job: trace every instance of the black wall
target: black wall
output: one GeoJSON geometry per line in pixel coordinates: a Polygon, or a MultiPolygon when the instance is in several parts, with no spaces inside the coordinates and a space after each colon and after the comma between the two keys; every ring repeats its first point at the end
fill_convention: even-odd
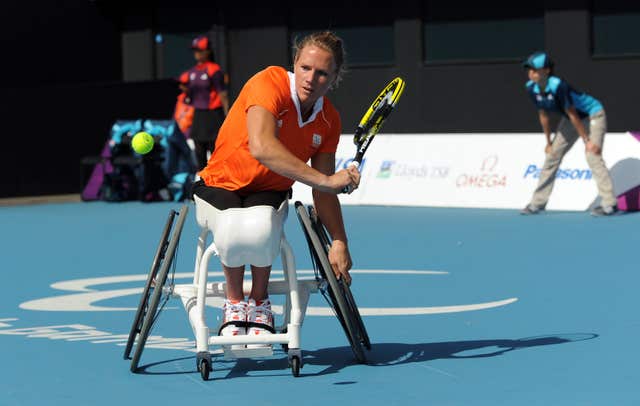
{"type": "Polygon", "coordinates": [[[0,148],[0,197],[76,193],[80,191],[81,166],[80,161],[83,156],[99,154],[108,136],[112,124],[116,119],[167,118],[171,116],[177,93],[174,82],[168,81],[152,81],[133,83],[122,83],[121,32],[128,23],[122,16],[122,11],[102,2],[78,1],[16,2],[3,3],[3,11],[0,23],[0,41],[3,56],[0,71],[4,80],[0,86],[2,94],[3,142],[0,148]]]}
{"type": "Polygon", "coordinates": [[[0,197],[76,193],[81,189],[80,181],[81,173],[80,161],[83,156],[99,154],[106,141],[113,122],[118,119],[156,118],[161,119],[170,118],[175,97],[175,86],[173,82],[144,82],[133,84],[109,83],[37,87],[38,99],[48,108],[22,110],[18,106],[30,106],[33,94],[22,89],[4,89],[3,94],[13,103],[8,121],[6,121],[0,162],[2,162],[0,197]]]}
{"type": "MultiPolygon", "coordinates": [[[[123,82],[123,41],[127,33],[142,30],[153,32],[203,32],[214,25],[225,26],[227,70],[231,78],[230,91],[234,98],[246,80],[257,71],[269,65],[291,66],[289,30],[291,26],[331,27],[350,23],[356,25],[378,20],[393,21],[396,64],[389,66],[351,68],[340,87],[328,95],[341,111],[345,133],[350,132],[379,87],[398,74],[406,79],[407,86],[402,102],[385,128],[384,132],[539,132],[536,115],[524,92],[525,74],[518,61],[482,63],[423,63],[421,3],[401,0],[371,8],[371,2],[326,2],[310,10],[294,1],[282,1],[261,6],[211,2],[188,6],[184,2],[154,1],[133,2],[126,5],[104,0],[76,1],[29,2],[5,2],[0,20],[0,39],[3,53],[2,78],[4,142],[0,150],[0,197],[80,192],[80,157],[98,153],[107,138],[110,126],[116,119],[170,118],[178,90],[170,79],[123,82]]],[[[601,59],[592,57],[590,49],[590,2],[585,0],[562,0],[545,5],[545,47],[556,60],[556,73],[602,100],[608,113],[610,131],[623,131],[640,128],[637,110],[639,58],[601,59]]]]}
{"type": "MultiPolygon", "coordinates": [[[[402,101],[393,117],[384,128],[385,132],[416,133],[449,132],[539,132],[537,116],[523,88],[527,79],[520,60],[499,62],[423,63],[421,6],[419,2],[394,1],[393,5],[377,6],[375,19],[382,15],[393,20],[396,59],[393,66],[351,68],[339,88],[328,95],[341,111],[345,133],[351,131],[379,87],[398,74],[406,79],[407,85],[402,101]]],[[[624,131],[640,128],[637,97],[640,85],[636,75],[640,70],[640,56],[621,59],[594,58],[591,54],[591,2],[584,0],[545,1],[544,22],[545,48],[555,59],[555,74],[565,78],[575,87],[586,91],[602,101],[607,112],[610,131],[624,131]]],[[[268,65],[290,66],[288,26],[298,24],[290,18],[279,25],[264,27],[257,25],[247,27],[240,10],[229,8],[225,11],[229,42],[229,69],[232,78],[231,91],[236,95],[244,82],[256,71],[268,65]]],[[[329,28],[334,24],[342,24],[347,20],[354,24],[366,24],[371,18],[366,12],[368,3],[350,1],[351,7],[334,5],[313,9],[314,21],[326,21],[329,28]]],[[[278,21],[277,16],[272,20],[268,17],[269,10],[261,10],[261,16],[270,21],[278,21]]],[[[303,19],[303,9],[291,13],[303,19]]],[[[474,2],[457,1],[457,5],[478,4],[474,2]]]]}

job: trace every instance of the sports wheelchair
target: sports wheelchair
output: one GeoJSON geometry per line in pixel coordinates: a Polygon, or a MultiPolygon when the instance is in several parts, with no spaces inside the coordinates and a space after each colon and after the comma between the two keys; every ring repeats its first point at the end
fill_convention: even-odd
{"type": "MultiPolygon", "coordinates": [[[[172,297],[180,298],[186,311],[194,333],[197,353],[196,366],[203,380],[209,380],[209,372],[213,371],[211,346],[221,346],[226,359],[263,357],[273,355],[273,344],[280,344],[288,357],[288,362],[294,377],[298,377],[303,364],[303,355],[300,343],[300,333],[310,294],[319,292],[323,295],[332,309],[347,337],[356,360],[360,363],[366,363],[365,349],[371,350],[370,339],[349,286],[341,279],[337,279],[328,260],[328,252],[331,242],[326,230],[312,206],[305,207],[300,201],[294,203],[295,210],[310,251],[315,274],[313,278],[298,279],[292,250],[284,235],[281,222],[278,233],[280,237],[274,246],[281,256],[284,272],[284,280],[270,280],[268,286],[269,296],[281,294],[285,296],[282,325],[276,327],[276,333],[272,335],[223,337],[211,334],[205,319],[205,307],[207,298],[225,298],[225,282],[214,282],[207,285],[208,264],[211,256],[220,254],[220,249],[216,244],[218,240],[215,234],[212,242],[207,246],[207,238],[214,228],[207,220],[207,209],[196,196],[196,218],[201,228],[197,248],[193,284],[175,284],[176,252],[182,231],[190,206],[185,203],[179,211],[171,210],[162,232],[129,334],[124,353],[124,359],[131,359],[130,370],[135,373],[139,370],[141,356],[151,331],[166,303],[172,297]],[[246,344],[272,344],[253,348],[236,348],[246,344]]],[[[244,282],[243,289],[246,296],[251,288],[250,282],[244,282]]],[[[285,219],[289,201],[285,201],[279,210],[284,210],[285,219]]]]}

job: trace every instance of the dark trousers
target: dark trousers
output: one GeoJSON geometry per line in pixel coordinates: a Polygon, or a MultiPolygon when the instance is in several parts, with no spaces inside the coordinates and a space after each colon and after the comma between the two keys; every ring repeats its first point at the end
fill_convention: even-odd
{"type": "Polygon", "coordinates": [[[207,152],[213,153],[218,132],[224,120],[224,113],[222,107],[214,110],[203,110],[195,109],[194,114],[193,122],[190,135],[195,144],[196,167],[198,171],[203,169],[207,163],[207,152]]]}
{"type": "Polygon", "coordinates": [[[273,207],[277,210],[283,201],[290,197],[290,190],[284,191],[264,191],[256,192],[246,195],[242,195],[236,191],[231,191],[220,188],[207,186],[202,180],[197,180],[192,187],[192,192],[200,198],[204,200],[219,210],[223,210],[233,208],[249,207],[263,205],[269,205],[273,207]]]}

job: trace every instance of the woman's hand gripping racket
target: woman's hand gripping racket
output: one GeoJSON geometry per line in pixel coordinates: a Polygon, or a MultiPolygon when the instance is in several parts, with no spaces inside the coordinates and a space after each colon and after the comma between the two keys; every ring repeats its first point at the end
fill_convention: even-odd
{"type": "MultiPolygon", "coordinates": [[[[354,138],[354,143],[356,146],[356,155],[349,165],[358,168],[361,163],[365,153],[374,137],[377,134],[385,120],[389,115],[395,106],[403,92],[405,85],[404,80],[397,76],[385,87],[375,99],[362,118],[355,131],[354,138]]],[[[347,194],[351,191],[350,187],[345,187],[342,192],[347,194]]]]}

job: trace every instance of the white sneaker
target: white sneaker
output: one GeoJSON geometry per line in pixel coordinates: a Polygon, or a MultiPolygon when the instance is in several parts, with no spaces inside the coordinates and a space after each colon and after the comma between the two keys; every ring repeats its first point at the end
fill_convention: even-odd
{"type": "Polygon", "coordinates": [[[591,214],[593,216],[609,216],[614,215],[618,213],[618,210],[617,205],[613,205],[615,206],[599,206],[592,209],[591,214]]]}
{"type": "MultiPolygon", "coordinates": [[[[248,313],[247,320],[248,324],[247,335],[254,336],[261,336],[273,334],[275,332],[274,327],[273,314],[270,301],[268,298],[263,300],[257,301],[249,298],[248,307],[248,313]]],[[[269,344],[252,344],[247,346],[247,348],[262,348],[272,346],[269,344]]]]}
{"type": "Polygon", "coordinates": [[[538,214],[544,210],[544,208],[540,208],[535,206],[531,204],[528,204],[525,208],[520,211],[521,216],[522,215],[533,215],[538,214]]]}
{"type": "MultiPolygon", "coordinates": [[[[218,335],[226,337],[246,335],[246,327],[248,304],[244,301],[233,302],[229,300],[225,300],[223,308],[224,315],[222,327],[218,335]]],[[[244,345],[237,344],[239,345],[232,345],[231,348],[236,349],[244,348],[244,345]]]]}

